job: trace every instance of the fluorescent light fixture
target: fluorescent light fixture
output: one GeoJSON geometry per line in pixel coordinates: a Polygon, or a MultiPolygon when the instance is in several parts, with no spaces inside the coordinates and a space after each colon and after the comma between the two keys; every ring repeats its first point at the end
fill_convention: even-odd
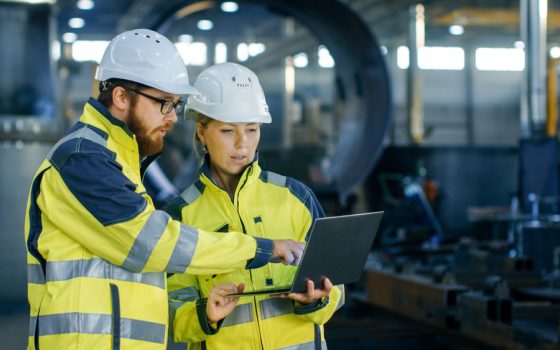
{"type": "Polygon", "coordinates": [[[456,36],[461,35],[464,33],[464,27],[461,25],[451,25],[449,28],[449,33],[456,36]]]}
{"type": "Polygon", "coordinates": [[[218,42],[215,46],[215,52],[214,63],[216,64],[223,63],[227,61],[227,46],[226,44],[222,42],[218,42]]]}
{"type": "Polygon", "coordinates": [[[418,65],[421,69],[442,70],[460,70],[464,69],[465,63],[465,56],[463,48],[459,47],[422,47],[419,52],[418,61],[418,65]]]}
{"type": "Polygon", "coordinates": [[[513,48],[477,48],[475,52],[476,68],[482,71],[522,71],[525,67],[525,54],[524,50],[513,48]]]}
{"type": "Polygon", "coordinates": [[[68,24],[70,28],[78,29],[84,27],[85,25],[85,20],[82,18],[78,17],[74,17],[69,20],[68,24]]]}
{"type": "Polygon", "coordinates": [[[397,66],[401,69],[406,69],[409,67],[410,61],[409,49],[405,46],[401,46],[397,48],[397,66]]]}
{"type": "Polygon", "coordinates": [[[109,43],[109,41],[98,41],[80,40],[76,40],[72,45],[72,56],[73,60],[80,62],[94,61],[98,63],[101,61],[103,54],[109,43]]]}
{"type": "Polygon", "coordinates": [[[189,43],[183,42],[179,42],[174,44],[186,65],[204,66],[207,62],[207,47],[206,43],[202,42],[193,42],[189,43]]]}
{"type": "Polygon", "coordinates": [[[550,50],[550,56],[553,58],[560,58],[560,47],[552,47],[550,50]]]}
{"type": "Polygon", "coordinates": [[[304,68],[308,66],[308,56],[307,54],[302,52],[295,55],[293,60],[295,68],[304,68]]]}
{"type": "Polygon", "coordinates": [[[221,4],[221,9],[222,11],[232,13],[238,11],[239,7],[237,3],[235,2],[230,1],[226,1],[221,4]]]}
{"type": "Polygon", "coordinates": [[[256,56],[264,52],[266,49],[265,45],[262,43],[250,43],[248,46],[248,48],[249,56],[254,57],[252,56],[256,56]]]}
{"type": "Polygon", "coordinates": [[[180,42],[184,42],[189,43],[193,41],[193,36],[188,34],[184,34],[180,35],[179,38],[178,38],[180,42]]]}
{"type": "Polygon", "coordinates": [[[318,63],[320,67],[325,68],[332,68],[335,66],[335,62],[329,51],[325,46],[321,45],[318,49],[318,63]]]}
{"type": "Polygon", "coordinates": [[[77,40],[77,34],[72,32],[68,32],[63,34],[62,38],[65,43],[71,43],[77,40]]]}
{"type": "Polygon", "coordinates": [[[197,28],[200,30],[207,31],[212,29],[213,27],[213,22],[209,20],[199,20],[197,23],[197,28]]]}
{"type": "Polygon", "coordinates": [[[246,61],[249,57],[249,48],[247,44],[245,43],[240,43],[237,47],[237,59],[241,62],[242,62],[246,61]]]}
{"type": "Polygon", "coordinates": [[[89,10],[93,9],[95,5],[93,0],[79,0],[77,3],[77,8],[81,10],[89,10]]]}

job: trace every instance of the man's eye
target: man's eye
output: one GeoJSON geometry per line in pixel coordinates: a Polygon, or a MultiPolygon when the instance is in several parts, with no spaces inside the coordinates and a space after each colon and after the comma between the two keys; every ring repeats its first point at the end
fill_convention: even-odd
{"type": "Polygon", "coordinates": [[[222,129],[221,132],[224,133],[230,133],[234,131],[231,129],[222,129]]]}

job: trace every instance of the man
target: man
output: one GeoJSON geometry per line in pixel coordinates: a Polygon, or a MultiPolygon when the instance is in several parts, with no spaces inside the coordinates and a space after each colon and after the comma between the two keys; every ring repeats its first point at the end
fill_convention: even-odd
{"type": "Polygon", "coordinates": [[[114,38],[107,48],[96,73],[96,79],[100,81],[100,95],[97,100],[90,98],[80,119],[53,148],[39,168],[31,185],[25,229],[28,254],[28,294],[31,316],[28,349],[166,349],[168,318],[165,272],[176,273],[210,274],[227,272],[240,268],[259,268],[278,256],[285,264],[299,260],[304,245],[288,240],[274,241],[233,234],[210,233],[181,224],[155,208],[141,181],[144,170],[163,148],[163,138],[172,128],[184,106],[179,95],[197,92],[189,83],[185,66],[173,44],[166,38],[151,30],[140,29],[123,33],[114,38]]]}

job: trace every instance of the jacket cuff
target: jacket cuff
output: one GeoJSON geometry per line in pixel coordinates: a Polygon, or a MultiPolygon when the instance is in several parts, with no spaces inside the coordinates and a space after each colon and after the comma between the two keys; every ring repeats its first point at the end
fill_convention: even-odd
{"type": "Polygon", "coordinates": [[[248,261],[247,266],[246,264],[246,269],[253,269],[262,267],[268,263],[273,253],[274,246],[274,242],[269,239],[259,238],[255,237],[256,243],[257,243],[256,254],[254,258],[248,261]]]}
{"type": "Polygon", "coordinates": [[[294,313],[297,315],[302,315],[307,314],[318,311],[328,305],[329,301],[329,296],[327,296],[313,303],[305,305],[297,306],[297,304],[294,308],[294,313]]]}
{"type": "Polygon", "coordinates": [[[208,320],[206,312],[207,298],[203,298],[201,299],[197,299],[196,304],[196,308],[200,326],[204,333],[208,335],[212,335],[217,334],[223,322],[223,319],[217,322],[217,327],[213,328],[208,320]]]}

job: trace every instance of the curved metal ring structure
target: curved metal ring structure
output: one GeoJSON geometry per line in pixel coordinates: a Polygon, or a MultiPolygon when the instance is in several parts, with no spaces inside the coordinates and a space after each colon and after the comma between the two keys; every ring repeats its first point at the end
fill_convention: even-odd
{"type": "MultiPolygon", "coordinates": [[[[374,35],[358,14],[346,5],[337,0],[319,0],[315,1],[303,0],[243,0],[242,2],[266,6],[272,11],[294,18],[304,25],[328,48],[336,63],[336,87],[338,103],[342,108],[336,148],[328,163],[327,177],[333,181],[342,200],[352,193],[355,188],[364,181],[375,165],[382,151],[384,137],[389,128],[392,112],[392,104],[388,73],[380,48],[374,35]]],[[[156,30],[165,31],[175,19],[171,16],[161,21],[156,30]]]]}

